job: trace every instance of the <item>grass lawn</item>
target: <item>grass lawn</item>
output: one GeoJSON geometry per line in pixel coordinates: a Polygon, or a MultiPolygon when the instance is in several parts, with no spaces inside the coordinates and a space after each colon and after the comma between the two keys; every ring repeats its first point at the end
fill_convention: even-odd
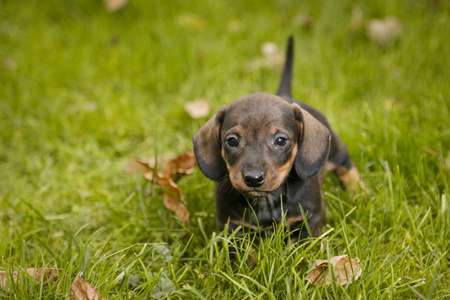
{"type": "Polygon", "coordinates": [[[450,164],[450,6],[448,1],[331,1],[222,1],[143,1],[133,0],[122,10],[110,14],[102,1],[61,0],[35,1],[0,0],[0,269],[11,277],[16,270],[24,278],[8,289],[0,287],[0,298],[37,299],[63,299],[69,297],[71,284],[79,270],[84,271],[83,278],[108,299],[256,299],[448,299],[450,295],[450,170],[444,168],[450,164]],[[238,97],[257,91],[275,92],[281,71],[261,64],[261,44],[271,41],[283,49],[290,33],[296,38],[293,96],[321,110],[344,141],[371,192],[369,199],[343,190],[332,175],[327,178],[323,188],[327,211],[323,235],[300,246],[285,246],[281,231],[263,244],[244,236],[248,244],[255,243],[256,264],[248,263],[248,251],[242,251],[236,261],[229,261],[226,245],[233,239],[215,230],[214,184],[197,171],[179,181],[191,214],[191,226],[184,226],[171,211],[165,209],[160,191],[139,174],[130,175],[124,171],[131,157],[150,157],[180,153],[192,149],[191,137],[208,118],[193,119],[184,111],[184,103],[199,98],[208,98],[214,111],[238,97]],[[343,254],[359,258],[363,269],[362,276],[351,285],[311,285],[304,278],[313,261],[343,254]],[[403,33],[399,40],[384,50],[368,39],[363,28],[353,31],[348,28],[355,6],[362,11],[365,21],[395,16],[403,23],[403,33]],[[62,268],[59,280],[46,285],[23,275],[27,268],[62,268]],[[304,15],[312,16],[312,25],[304,26],[304,15]]]}

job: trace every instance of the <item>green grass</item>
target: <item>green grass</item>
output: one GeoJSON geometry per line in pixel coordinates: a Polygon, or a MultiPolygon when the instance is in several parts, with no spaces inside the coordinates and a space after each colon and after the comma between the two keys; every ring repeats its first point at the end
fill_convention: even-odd
{"type": "Polygon", "coordinates": [[[46,286],[32,280],[26,280],[10,294],[0,288],[0,296],[24,299],[61,299],[69,296],[71,283],[80,269],[84,271],[83,277],[108,299],[187,298],[213,299],[443,299],[450,297],[450,211],[449,174],[444,172],[444,158],[450,154],[450,30],[450,8],[447,1],[360,1],[366,20],[394,15],[404,23],[404,33],[399,42],[384,51],[365,37],[364,31],[350,33],[347,28],[355,2],[349,1],[221,1],[133,1],[122,11],[108,14],[101,1],[4,1],[0,2],[0,271],[23,272],[27,268],[62,268],[63,274],[59,280],[46,286]],[[260,45],[269,40],[283,48],[290,33],[296,37],[294,95],[324,112],[347,146],[371,192],[370,200],[344,191],[331,175],[324,184],[327,213],[324,235],[302,246],[285,247],[281,231],[263,244],[244,236],[246,246],[254,244],[257,264],[248,263],[249,252],[244,250],[235,262],[229,262],[226,245],[234,241],[215,230],[214,184],[197,171],[178,182],[185,194],[193,225],[186,229],[165,206],[157,189],[137,175],[126,174],[124,170],[130,157],[147,157],[191,150],[191,136],[207,119],[192,120],[183,109],[185,102],[203,97],[210,100],[214,110],[240,96],[257,91],[275,92],[280,75],[279,71],[251,64],[261,56],[260,45]],[[343,254],[361,258],[363,274],[352,286],[312,286],[303,279],[313,260],[343,254]],[[304,28],[296,21],[301,13],[311,15],[314,20],[312,28],[304,28]]]}

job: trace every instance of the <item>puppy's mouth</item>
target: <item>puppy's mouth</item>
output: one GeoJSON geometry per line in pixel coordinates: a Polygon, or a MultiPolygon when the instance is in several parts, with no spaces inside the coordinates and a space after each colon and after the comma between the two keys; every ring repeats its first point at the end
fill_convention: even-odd
{"type": "Polygon", "coordinates": [[[262,198],[267,196],[271,194],[273,192],[271,191],[266,191],[254,189],[250,190],[240,191],[245,195],[249,196],[252,198],[262,198]]]}

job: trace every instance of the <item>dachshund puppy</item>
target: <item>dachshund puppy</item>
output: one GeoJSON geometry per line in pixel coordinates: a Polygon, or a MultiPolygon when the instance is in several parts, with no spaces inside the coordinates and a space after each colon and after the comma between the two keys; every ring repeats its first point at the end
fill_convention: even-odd
{"type": "Polygon", "coordinates": [[[322,194],[321,185],[327,172],[333,170],[343,184],[354,190],[357,182],[363,189],[363,184],[346,148],[339,138],[330,128],[324,116],[318,110],[291,98],[291,85],[293,58],[293,37],[288,42],[287,57],[280,86],[276,95],[264,93],[251,94],[235,100],[218,111],[193,137],[194,150],[199,168],[206,177],[217,182],[216,193],[217,227],[222,231],[227,223],[230,232],[240,226],[245,230],[256,231],[265,230],[269,235],[275,227],[284,226],[291,232],[291,240],[305,239],[309,233],[303,227],[304,215],[314,236],[321,231],[325,215],[325,207],[322,194]]]}

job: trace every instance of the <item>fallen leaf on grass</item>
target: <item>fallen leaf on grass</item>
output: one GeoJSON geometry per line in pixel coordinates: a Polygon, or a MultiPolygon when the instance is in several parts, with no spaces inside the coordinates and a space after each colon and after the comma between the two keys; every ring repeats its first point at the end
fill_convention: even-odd
{"type": "Polygon", "coordinates": [[[144,174],[144,178],[149,181],[154,182],[168,191],[163,191],[163,198],[165,207],[172,211],[185,223],[189,223],[190,214],[186,207],[183,203],[185,203],[184,196],[180,188],[169,178],[164,177],[160,174],[153,171],[151,171],[144,174]],[[154,175],[154,174],[156,174],[156,179],[154,175]]]}
{"type": "Polygon", "coordinates": [[[192,117],[190,118],[196,119],[208,116],[210,114],[210,110],[211,110],[209,102],[205,99],[198,99],[194,101],[187,102],[184,107],[186,112],[192,117]]]}
{"type": "Polygon", "coordinates": [[[163,157],[159,160],[153,159],[139,159],[133,158],[128,170],[129,173],[140,172],[144,172],[144,178],[164,188],[163,195],[163,199],[165,207],[174,212],[184,223],[189,224],[189,220],[190,214],[185,205],[184,195],[179,187],[175,183],[180,177],[181,175],[190,174],[194,171],[196,163],[195,155],[193,151],[188,151],[176,157],[163,157]]]}
{"type": "Polygon", "coordinates": [[[10,58],[6,58],[3,63],[6,68],[13,71],[17,69],[17,63],[14,59],[10,58]]]}
{"type": "Polygon", "coordinates": [[[109,12],[114,12],[119,10],[123,8],[127,5],[128,1],[129,0],[105,0],[106,7],[109,12]]]}
{"type": "Polygon", "coordinates": [[[262,57],[258,57],[253,60],[248,64],[248,68],[252,70],[263,68],[269,68],[275,70],[282,70],[283,66],[284,66],[285,56],[284,52],[280,50],[276,44],[272,42],[264,42],[261,46],[262,57]]]}
{"type": "Polygon", "coordinates": [[[312,27],[314,22],[313,18],[309,15],[305,14],[299,14],[295,17],[294,22],[301,27],[308,28],[312,27]]]}
{"type": "Polygon", "coordinates": [[[130,162],[126,169],[126,172],[130,174],[139,173],[143,173],[147,172],[151,170],[149,166],[148,167],[148,162],[147,162],[143,159],[136,158],[132,158],[131,157],[130,162]]]}
{"type": "Polygon", "coordinates": [[[126,171],[131,174],[136,173],[145,173],[150,172],[157,171],[164,177],[169,178],[176,182],[180,177],[181,175],[185,175],[190,174],[195,170],[196,162],[195,155],[193,151],[187,151],[175,157],[173,156],[164,156],[158,159],[152,158],[143,159],[139,158],[132,158],[130,163],[126,171]]]}
{"type": "Polygon", "coordinates": [[[164,177],[173,178],[177,175],[175,170],[173,170],[172,164],[173,156],[169,156],[167,157],[163,157],[158,159],[152,158],[143,159],[137,158],[132,158],[129,165],[127,169],[127,173],[133,174],[134,173],[144,173],[156,171],[160,172],[164,177]]]}
{"type": "Polygon", "coordinates": [[[261,49],[262,52],[264,57],[264,64],[265,66],[277,69],[282,69],[282,68],[284,64],[285,57],[284,53],[280,50],[276,44],[272,42],[267,42],[262,44],[261,49]]]}
{"type": "Polygon", "coordinates": [[[84,272],[80,271],[75,278],[71,285],[71,298],[69,299],[76,300],[107,300],[107,298],[101,296],[91,285],[81,278],[81,274],[84,272]]]}
{"type": "Polygon", "coordinates": [[[195,155],[193,151],[188,151],[173,159],[172,162],[174,165],[178,174],[190,174],[194,171],[196,164],[196,160],[195,155]]]}
{"type": "Polygon", "coordinates": [[[350,32],[355,32],[360,30],[363,29],[364,25],[364,15],[362,10],[359,6],[355,6],[352,10],[352,13],[350,21],[347,27],[350,32]]]}
{"type": "Polygon", "coordinates": [[[350,261],[347,255],[338,256],[332,257],[329,261],[325,260],[316,260],[313,264],[310,271],[306,275],[305,279],[315,286],[323,283],[330,284],[334,277],[336,284],[341,285],[351,284],[361,276],[362,271],[359,258],[355,258],[350,261]],[[332,273],[334,276],[332,277],[329,271],[330,266],[332,269],[332,273]]]}
{"type": "MultiPolygon", "coordinates": [[[[46,269],[38,268],[26,268],[26,273],[33,278],[39,281],[43,278],[43,285],[47,285],[49,281],[55,282],[58,279],[62,269],[56,269],[50,268],[46,269]]],[[[4,288],[8,291],[12,284],[18,284],[20,288],[20,274],[17,272],[13,272],[12,277],[12,283],[11,281],[11,277],[5,270],[0,273],[0,288],[4,288]]]]}
{"type": "Polygon", "coordinates": [[[386,48],[392,44],[400,38],[403,33],[403,24],[397,18],[390,16],[382,20],[374,19],[369,21],[366,30],[368,38],[377,44],[382,48],[386,48]]]}

